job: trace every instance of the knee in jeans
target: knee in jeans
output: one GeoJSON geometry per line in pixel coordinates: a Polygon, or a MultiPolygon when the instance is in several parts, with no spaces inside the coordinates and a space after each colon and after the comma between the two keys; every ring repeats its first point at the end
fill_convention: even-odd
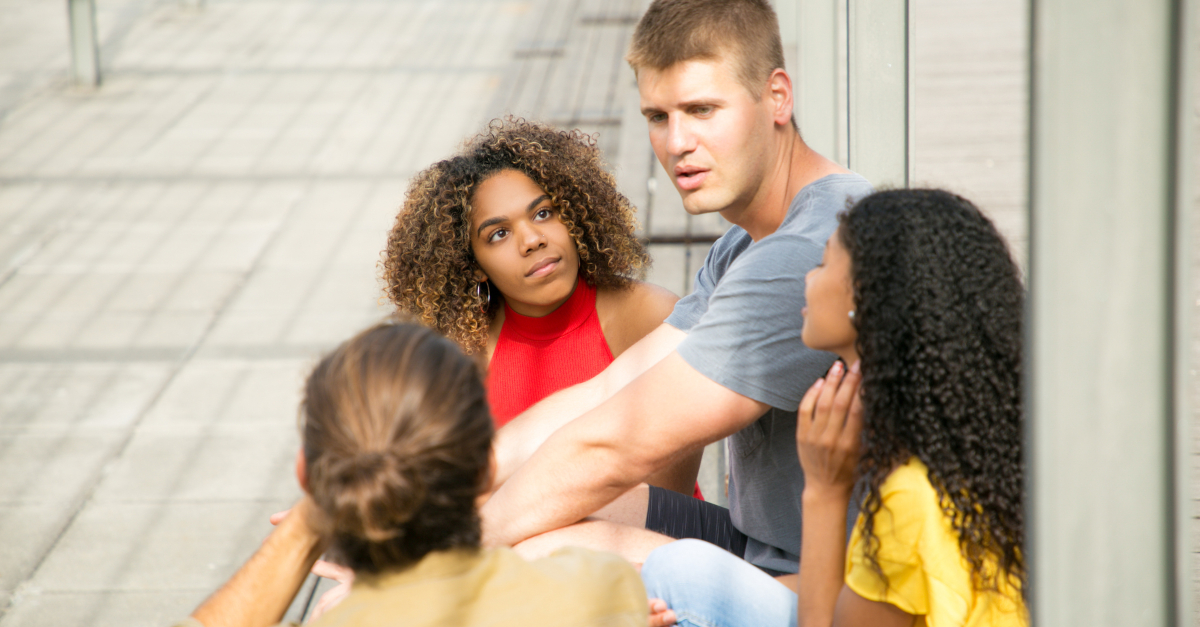
{"type": "Polygon", "coordinates": [[[736,558],[719,547],[697,539],[682,539],[659,547],[650,553],[642,569],[643,578],[651,578],[664,571],[697,575],[716,566],[721,559],[736,558]]]}

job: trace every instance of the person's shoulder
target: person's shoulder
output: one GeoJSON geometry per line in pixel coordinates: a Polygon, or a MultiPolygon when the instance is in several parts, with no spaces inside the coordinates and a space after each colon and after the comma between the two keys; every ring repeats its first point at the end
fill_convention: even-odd
{"type": "Polygon", "coordinates": [[[928,468],[916,457],[912,457],[905,463],[900,465],[889,474],[880,487],[880,495],[885,504],[893,504],[910,509],[914,509],[919,505],[927,507],[932,505],[936,508],[938,499],[936,491],[928,478],[928,468]]]}
{"type": "Polygon", "coordinates": [[[655,329],[670,315],[679,299],[674,293],[660,286],[641,281],[633,281],[624,288],[602,288],[597,291],[596,308],[605,337],[615,357],[655,329]]]}
{"type": "Polygon", "coordinates": [[[837,214],[849,209],[855,202],[874,191],[870,182],[856,173],[849,172],[828,175],[810,183],[798,192],[789,206],[788,215],[782,227],[794,226],[813,220],[826,220],[835,219],[837,214]]]}
{"type": "Polygon", "coordinates": [[[802,270],[801,274],[806,273],[820,258],[829,235],[836,227],[836,217],[832,213],[826,218],[806,214],[800,218],[786,221],[774,232],[756,242],[734,260],[739,265],[755,265],[774,274],[780,270],[779,265],[800,261],[795,267],[802,270]]]}
{"type": "Polygon", "coordinates": [[[555,551],[548,556],[532,561],[532,565],[545,572],[552,573],[555,579],[565,584],[585,588],[595,587],[605,589],[612,595],[632,591],[631,588],[641,592],[641,581],[637,572],[629,562],[615,554],[596,551],[580,547],[564,547],[555,551]]]}
{"type": "Polygon", "coordinates": [[[876,518],[876,528],[881,538],[886,537],[903,545],[892,549],[903,553],[918,550],[932,551],[939,554],[954,554],[958,549],[950,522],[943,509],[942,501],[929,479],[927,467],[915,456],[891,472],[880,487],[881,506],[876,518]]]}
{"type": "Polygon", "coordinates": [[[829,174],[814,181],[805,186],[798,195],[809,194],[817,196],[830,196],[837,197],[843,195],[858,197],[874,192],[874,186],[864,177],[854,172],[842,172],[829,174]]]}
{"type": "Polygon", "coordinates": [[[878,542],[875,553],[876,563],[891,583],[879,578],[874,566],[866,558],[862,516],[857,522],[851,539],[850,566],[846,575],[846,582],[856,593],[870,600],[889,602],[909,613],[923,613],[927,611],[926,595],[919,582],[924,580],[911,574],[924,568],[921,552],[926,543],[923,539],[928,528],[931,503],[936,509],[936,500],[930,501],[932,490],[925,475],[924,466],[914,457],[891,472],[880,487],[881,504],[874,517],[873,534],[878,542]]]}
{"type": "Polygon", "coordinates": [[[625,288],[599,290],[597,295],[598,303],[601,298],[609,300],[613,306],[625,314],[636,315],[642,310],[649,309],[656,312],[665,310],[667,314],[679,299],[677,295],[661,286],[643,281],[634,280],[625,288]]]}
{"type": "Polygon", "coordinates": [[[731,225],[713,244],[710,250],[709,256],[713,258],[734,258],[754,242],[747,231],[736,225],[731,225]]]}
{"type": "Polygon", "coordinates": [[[570,598],[570,607],[580,615],[576,618],[601,617],[618,624],[644,625],[648,609],[645,590],[639,575],[630,563],[617,555],[578,547],[564,547],[547,556],[529,563],[559,585],[562,598],[570,598]]]}
{"type": "Polygon", "coordinates": [[[503,580],[503,585],[513,584],[521,586],[545,587],[550,588],[558,587],[560,591],[566,591],[610,584],[624,585],[635,581],[640,587],[640,579],[630,563],[617,555],[578,547],[565,547],[557,550],[547,556],[530,560],[525,559],[509,548],[485,549],[477,569],[490,573],[493,580],[503,580]]]}
{"type": "Polygon", "coordinates": [[[838,215],[846,211],[860,199],[873,191],[871,184],[857,173],[849,172],[828,175],[810,183],[798,192],[789,205],[788,212],[778,229],[770,236],[764,238],[760,244],[775,238],[773,245],[778,246],[824,247],[826,241],[836,228],[838,221],[838,215]]]}

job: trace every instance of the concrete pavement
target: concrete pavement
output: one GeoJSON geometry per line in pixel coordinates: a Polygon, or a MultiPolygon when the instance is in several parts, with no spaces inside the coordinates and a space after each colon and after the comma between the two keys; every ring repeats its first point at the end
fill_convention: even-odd
{"type": "MultiPolygon", "coordinates": [[[[270,528],[266,518],[298,497],[292,473],[299,385],[317,355],[384,314],[376,265],[408,177],[451,151],[492,117],[512,112],[594,132],[620,183],[656,236],[722,231],[718,217],[688,218],[651,155],[639,114],[633,77],[621,59],[629,33],[644,4],[641,0],[338,0],[98,0],[104,83],[97,91],[69,85],[65,9],[45,0],[0,0],[0,302],[0,550],[0,627],[35,625],[164,625],[190,611],[250,554],[270,528]]],[[[1025,25],[1022,2],[977,3],[913,0],[914,173],[917,181],[948,186],[970,196],[995,218],[1018,251],[1024,251],[1025,25]]],[[[655,246],[652,280],[682,294],[703,257],[706,245],[655,246]]],[[[706,456],[705,492],[718,493],[719,471],[706,456]]]]}

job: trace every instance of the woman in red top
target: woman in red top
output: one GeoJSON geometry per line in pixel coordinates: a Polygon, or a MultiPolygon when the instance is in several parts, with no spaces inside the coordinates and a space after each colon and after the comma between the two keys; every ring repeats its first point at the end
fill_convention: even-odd
{"type": "MultiPolygon", "coordinates": [[[[522,120],[494,121],[454,158],[437,163],[414,177],[389,240],[383,265],[387,296],[402,311],[412,314],[458,343],[467,353],[487,357],[488,400],[498,427],[551,393],[594,377],[630,346],[663,323],[677,299],[668,290],[637,280],[650,261],[635,233],[635,211],[605,170],[592,138],[578,131],[562,131],[522,120]]],[[[654,476],[649,483],[693,494],[700,457],[699,452],[654,476]]]]}

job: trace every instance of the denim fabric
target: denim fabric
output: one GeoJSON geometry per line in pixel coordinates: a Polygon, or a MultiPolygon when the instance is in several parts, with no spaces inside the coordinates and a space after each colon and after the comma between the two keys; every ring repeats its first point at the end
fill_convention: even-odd
{"type": "Polygon", "coordinates": [[[644,564],[641,573],[649,598],[662,598],[674,612],[681,627],[794,627],[797,622],[797,595],[754,566],[713,545],[697,540],[685,539],[662,546],[651,553],[644,564]]]}

